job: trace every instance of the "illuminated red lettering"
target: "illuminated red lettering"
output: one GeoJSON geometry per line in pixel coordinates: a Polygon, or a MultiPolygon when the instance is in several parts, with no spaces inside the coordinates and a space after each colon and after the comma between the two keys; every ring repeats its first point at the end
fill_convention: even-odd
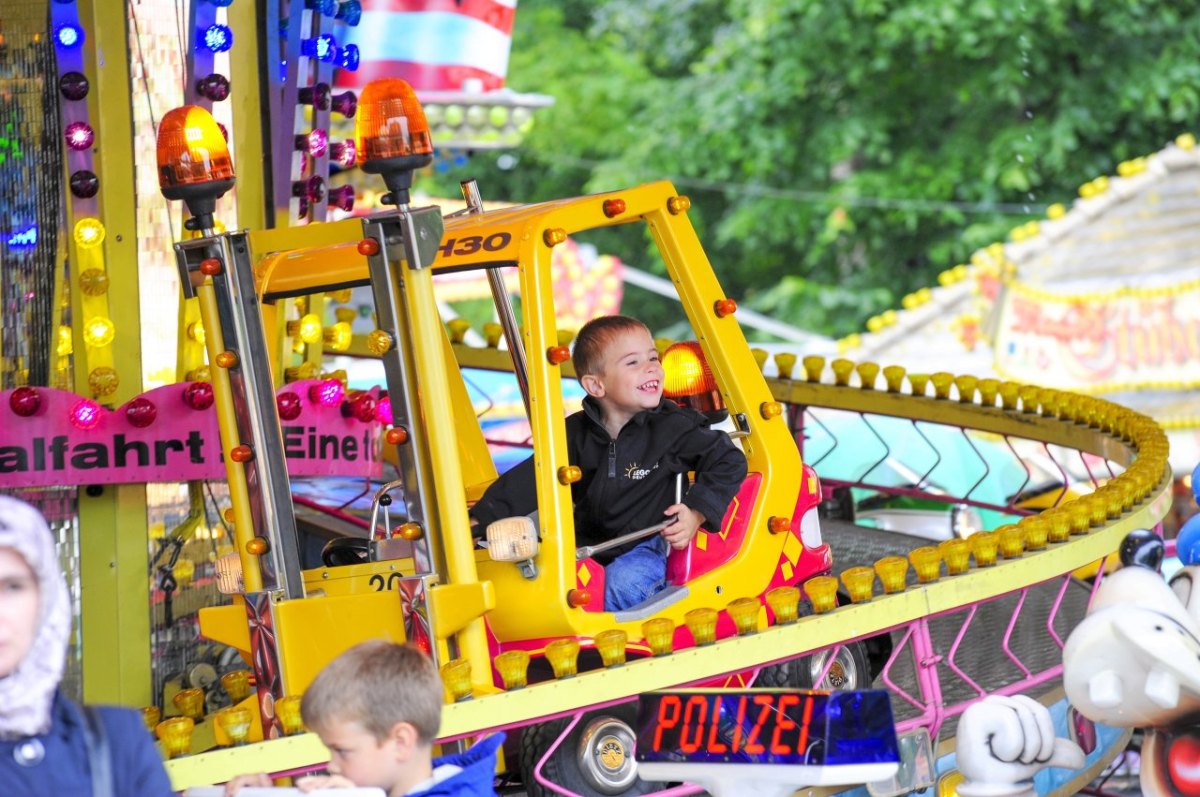
{"type": "Polygon", "coordinates": [[[664,695],[660,699],[656,721],[656,729],[652,749],[660,752],[663,733],[666,730],[676,727],[680,718],[682,703],[677,695],[664,695]]]}
{"type": "Polygon", "coordinates": [[[792,749],[786,744],[781,743],[780,737],[783,731],[796,729],[797,725],[787,714],[787,707],[792,706],[798,706],[800,702],[799,694],[784,694],[779,700],[777,710],[779,715],[771,739],[770,752],[775,755],[788,755],[792,749]]]}
{"type": "Polygon", "coordinates": [[[741,746],[743,731],[743,725],[746,716],[747,698],[746,694],[738,697],[738,708],[736,714],[736,718],[731,752],[738,753],[741,746]]]}
{"type": "MultiPolygon", "coordinates": [[[[719,725],[719,709],[714,706],[714,711],[710,726],[706,748],[708,753],[726,753],[728,749],[727,745],[720,741],[718,737],[719,725]]],[[[720,697],[716,699],[720,702],[720,697]]]]}
{"type": "Polygon", "coordinates": [[[807,756],[807,745],[810,723],[813,711],[814,698],[809,694],[806,698],[802,719],[802,724],[796,751],[797,755],[803,755],[807,756]]]}
{"type": "Polygon", "coordinates": [[[761,694],[753,697],[753,702],[761,707],[756,720],[747,739],[744,751],[748,754],[759,754],[765,752],[765,746],[758,741],[759,735],[771,712],[773,705],[773,695],[761,694]]]}
{"type": "Polygon", "coordinates": [[[708,700],[702,695],[692,695],[687,701],[683,714],[683,725],[680,736],[680,750],[685,753],[693,753],[698,751],[703,743],[704,735],[704,724],[707,717],[708,700]],[[688,739],[689,729],[694,720],[696,727],[694,741],[688,739]],[[698,716],[693,718],[693,707],[697,707],[698,716]]]}

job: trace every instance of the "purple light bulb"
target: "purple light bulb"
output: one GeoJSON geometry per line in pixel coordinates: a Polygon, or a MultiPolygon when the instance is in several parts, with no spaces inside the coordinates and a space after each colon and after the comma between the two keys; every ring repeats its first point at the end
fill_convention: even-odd
{"type": "Polygon", "coordinates": [[[351,118],[355,116],[357,105],[357,97],[353,91],[348,90],[332,98],[332,109],[347,118],[351,118]]]}
{"type": "Polygon", "coordinates": [[[328,84],[322,82],[309,87],[300,88],[298,94],[298,101],[302,104],[311,105],[318,110],[329,110],[332,96],[330,88],[328,84]]]}
{"type": "Polygon", "coordinates": [[[92,172],[88,170],[80,170],[71,174],[69,181],[69,186],[72,194],[77,197],[85,199],[93,197],[98,193],[99,185],[99,181],[96,175],[92,172]]]}
{"type": "Polygon", "coordinates": [[[329,191],[329,204],[349,213],[353,208],[355,199],[355,188],[351,185],[347,184],[329,191]]]}
{"type": "Polygon", "coordinates": [[[77,121],[66,126],[64,133],[66,141],[69,148],[76,151],[81,151],[86,150],[92,146],[95,137],[94,132],[90,125],[85,122],[77,121]]]}
{"type": "Polygon", "coordinates": [[[80,72],[72,71],[63,74],[59,80],[59,89],[64,98],[73,101],[83,100],[88,94],[90,86],[89,82],[85,76],[80,72]]]}
{"type": "Polygon", "coordinates": [[[330,145],[330,158],[343,168],[350,168],[354,166],[356,162],[356,151],[354,141],[349,139],[340,143],[334,143],[330,145]]]}
{"type": "Polygon", "coordinates": [[[216,73],[212,73],[196,82],[196,91],[203,97],[213,102],[223,101],[230,95],[230,84],[228,79],[222,75],[216,73]]]}

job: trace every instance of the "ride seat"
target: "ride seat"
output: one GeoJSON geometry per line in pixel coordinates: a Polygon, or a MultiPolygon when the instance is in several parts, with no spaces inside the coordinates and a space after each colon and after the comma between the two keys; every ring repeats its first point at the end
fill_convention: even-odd
{"type": "Polygon", "coordinates": [[[728,562],[740,548],[746,532],[751,511],[756,502],[763,476],[759,473],[750,473],[746,477],[722,519],[718,532],[712,532],[702,527],[685,549],[669,551],[667,562],[667,583],[677,585],[682,585],[728,562]]]}

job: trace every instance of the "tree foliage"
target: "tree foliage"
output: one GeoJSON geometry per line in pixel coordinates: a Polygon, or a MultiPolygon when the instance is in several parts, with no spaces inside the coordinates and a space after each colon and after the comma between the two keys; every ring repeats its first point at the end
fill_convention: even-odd
{"type": "MultiPolygon", "coordinates": [[[[838,336],[860,328],[866,316],[881,310],[1027,219],[1041,217],[1046,205],[1072,199],[1078,185],[1100,174],[1111,174],[1122,160],[1155,151],[1192,125],[1200,106],[1200,15],[1195,0],[888,0],[572,0],[520,0],[508,82],[514,89],[552,94],[557,104],[537,114],[535,128],[514,155],[516,167],[502,171],[494,155],[474,157],[465,171],[480,178],[489,198],[533,201],[667,178],[693,199],[692,216],[727,291],[744,302],[800,326],[838,336]]],[[[453,171],[436,178],[459,180],[465,173],[453,171]]]]}

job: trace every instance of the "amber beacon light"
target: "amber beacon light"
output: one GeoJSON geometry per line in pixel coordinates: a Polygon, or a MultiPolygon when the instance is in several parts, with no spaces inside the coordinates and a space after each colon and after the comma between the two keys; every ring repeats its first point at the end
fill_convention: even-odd
{"type": "Polygon", "coordinates": [[[372,80],[361,92],[357,108],[355,137],[360,168],[365,172],[382,175],[391,195],[384,199],[385,203],[407,205],[414,171],[432,163],[433,148],[425,113],[411,86],[397,77],[372,80]]]}
{"type": "Polygon", "coordinates": [[[185,106],[168,111],[159,125],[156,147],[160,189],[166,200],[184,200],[192,217],[185,226],[194,230],[212,230],[216,200],[227,192],[235,183],[235,175],[226,140],[215,120],[206,109],[196,106],[185,106]]]}

